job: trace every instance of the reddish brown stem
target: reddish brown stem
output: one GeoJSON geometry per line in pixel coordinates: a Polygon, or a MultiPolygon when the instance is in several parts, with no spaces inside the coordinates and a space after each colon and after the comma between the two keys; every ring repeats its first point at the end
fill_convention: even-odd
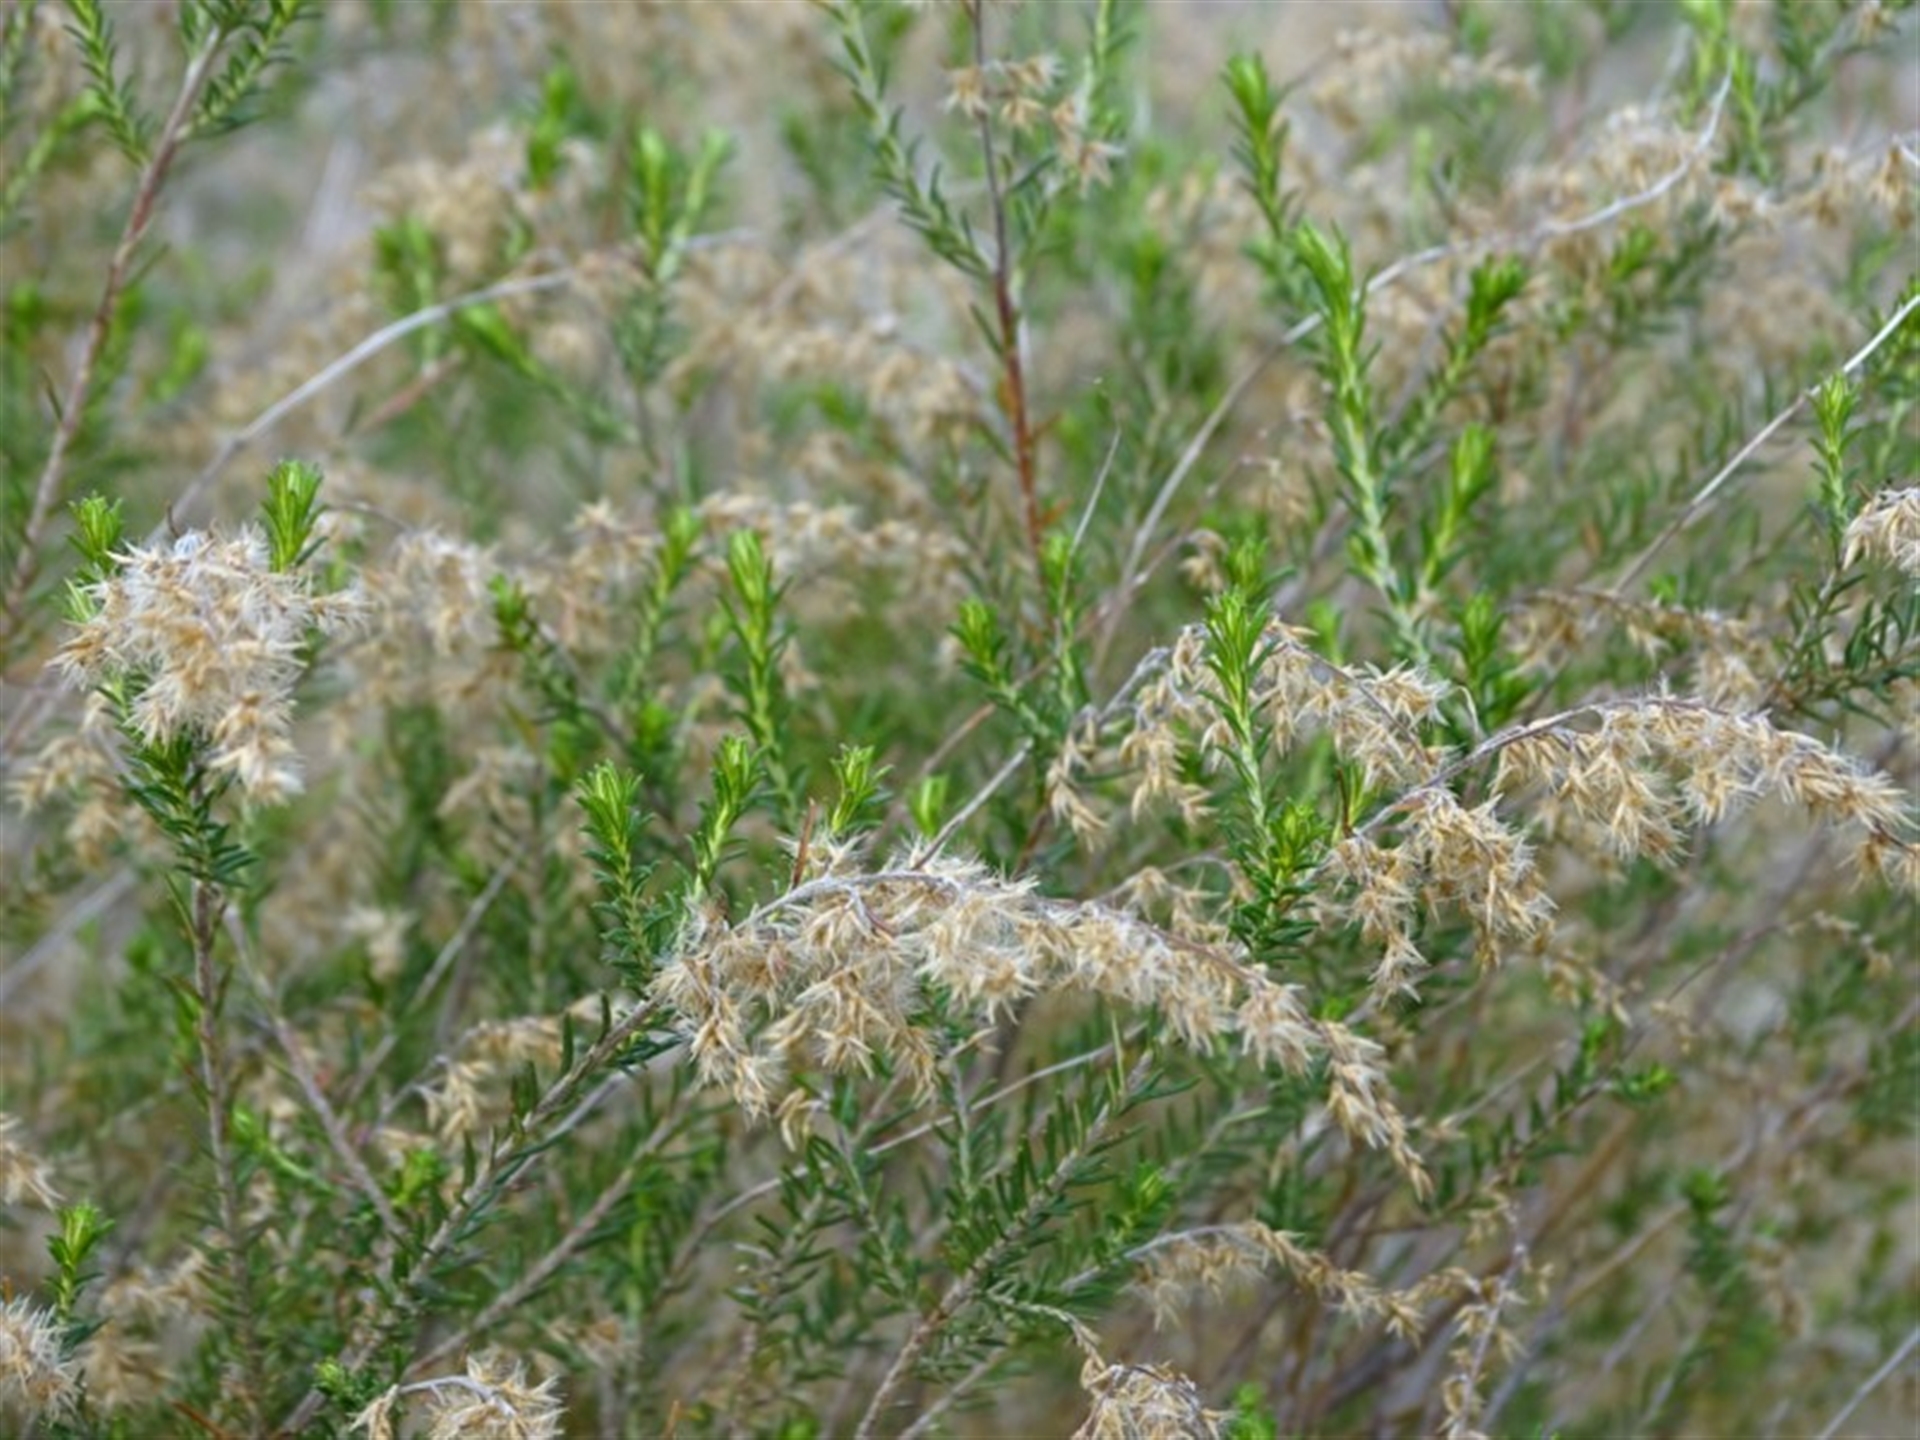
{"type": "Polygon", "coordinates": [[[184,137],[196,102],[212,70],[212,63],[219,48],[216,42],[191,58],[173,106],[159,134],[136,191],[129,215],[110,261],[103,287],[62,403],[59,418],[21,536],[19,556],[0,606],[0,653],[11,644],[23,625],[27,597],[39,570],[38,546],[57,500],[68,457],[85,414],[99,361],[104,352],[116,309],[134,265],[137,251],[151,224],[159,194],[184,137]]]}
{"type": "MultiPolygon", "coordinates": [[[[1009,424],[1022,503],[1025,535],[1037,578],[1042,578],[1042,519],[1037,489],[1034,430],[1031,421],[1021,349],[1021,318],[1014,294],[1012,253],[990,116],[983,111],[979,125],[995,244],[992,284],[1003,373],[1000,400],[1009,424]]],[[[972,27],[975,66],[984,72],[987,63],[982,0],[967,0],[967,13],[972,27]]]]}

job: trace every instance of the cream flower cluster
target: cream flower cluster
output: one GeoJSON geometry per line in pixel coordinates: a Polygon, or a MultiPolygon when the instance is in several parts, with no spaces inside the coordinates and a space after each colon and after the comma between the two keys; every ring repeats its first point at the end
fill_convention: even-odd
{"type": "Polygon", "coordinates": [[[93,611],[62,648],[56,663],[76,685],[125,684],[128,723],[148,743],[165,743],[188,733],[205,737],[213,769],[232,773],[252,800],[269,803],[283,800],[302,789],[302,774],[290,736],[293,689],[306,668],[309,636],[338,633],[356,621],[362,609],[357,592],[314,594],[306,576],[271,569],[267,539],[257,528],[245,527],[230,536],[192,531],[163,546],[137,546],[118,556],[120,570],[87,588],[93,611]]]}

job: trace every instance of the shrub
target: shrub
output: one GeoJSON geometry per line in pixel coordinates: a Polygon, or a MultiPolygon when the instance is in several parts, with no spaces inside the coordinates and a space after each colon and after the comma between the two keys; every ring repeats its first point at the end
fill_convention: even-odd
{"type": "Polygon", "coordinates": [[[1916,1421],[1916,698],[1920,696],[1920,341],[1911,6],[1875,1],[1446,7],[1423,20],[1372,8],[1059,5],[509,6],[13,0],[0,22],[0,455],[0,765],[15,806],[0,861],[0,1416],[29,1435],[1525,1435],[1897,1433],[1916,1421]]]}

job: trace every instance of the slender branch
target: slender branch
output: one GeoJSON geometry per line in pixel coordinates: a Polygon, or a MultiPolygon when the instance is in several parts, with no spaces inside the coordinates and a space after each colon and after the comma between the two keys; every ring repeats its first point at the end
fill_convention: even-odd
{"type": "Polygon", "coordinates": [[[581,1249],[631,1187],[640,1166],[664,1132],[664,1122],[640,1147],[554,1246],[509,1287],[498,1294],[474,1319],[449,1333],[408,1367],[413,1371],[429,1366],[469,1345],[473,1339],[530,1298],[581,1249]]]}
{"type": "MultiPolygon", "coordinates": [[[[256,415],[250,422],[227,437],[206,464],[175,499],[169,510],[176,512],[186,510],[239,452],[286,416],[377,355],[410,334],[443,321],[462,310],[496,300],[558,288],[574,279],[574,267],[569,267],[504,281],[422,308],[373,332],[256,415]]],[[[150,541],[160,537],[157,529],[150,541]]]]}
{"type": "Polygon", "coordinates": [[[0,1008],[10,1004],[15,993],[25,987],[35,973],[56,957],[80,929],[111,910],[126,895],[137,887],[138,877],[131,867],[119,870],[84,896],[60,917],[23,955],[0,970],[0,1008]]]}
{"type": "Polygon", "coordinates": [[[1473,1339],[1466,1365],[1449,1378],[1461,1383],[1457,1387],[1440,1386],[1439,1395],[1443,1405],[1452,1399],[1461,1408],[1448,1417],[1442,1433],[1451,1436],[1465,1436],[1475,1433],[1473,1409],[1479,1399],[1479,1385],[1496,1337],[1499,1316],[1516,1291],[1515,1278],[1523,1274],[1528,1263],[1527,1245],[1516,1237],[1508,1263],[1498,1275],[1490,1278],[1494,1294],[1482,1303],[1489,1316],[1473,1339]]]}
{"type": "MultiPolygon", "coordinates": [[[[1734,453],[1718,471],[1697,489],[1687,503],[1638,555],[1605,594],[1608,600],[1619,600],[1667,546],[1702,515],[1722,489],[1757,451],[1806,405],[1819,386],[1805,388],[1734,453]]],[[[1852,377],[1920,306],[1920,294],[1909,299],[1836,373],[1852,377]]],[[[1551,695],[1574,662],[1578,650],[1569,646],[1535,692],[1538,701],[1551,695]]],[[[1775,698],[1770,690],[1767,703],[1775,698]]]]}
{"type": "Polygon", "coordinates": [[[238,915],[229,908],[224,913],[225,927],[262,1007],[275,1038],[300,1089],[319,1122],[336,1157],[381,1222],[388,1247],[402,1244],[405,1234],[390,1201],[352,1141],[336,1107],[329,1100],[295,1030],[271,995],[249,948],[245,929],[238,915]]]}
{"type": "MultiPolygon", "coordinates": [[[[926,856],[938,854],[964,823],[984,805],[1033,754],[1032,741],[1023,741],[1000,767],[942,827],[925,847],[916,847],[916,854],[926,856]]],[[[1163,647],[1148,652],[1138,661],[1128,678],[1093,716],[1096,727],[1104,724],[1124,706],[1146,681],[1165,663],[1168,653],[1163,647]]],[[[1039,675],[1041,667],[1036,667],[1021,678],[1023,683],[1039,675]]]]}
{"type": "MultiPolygon", "coordinates": [[[[1043,523],[1038,500],[1034,436],[1030,416],[1022,349],[1022,320],[1014,293],[1015,277],[1007,214],[990,114],[983,108],[978,123],[995,244],[992,285],[1003,373],[1002,402],[1008,416],[1022,503],[1025,534],[1037,578],[1041,576],[1043,523]]],[[[966,0],[966,12],[971,26],[975,66],[984,73],[986,66],[984,0],[966,0]]]]}
{"type": "MultiPolygon", "coordinates": [[[[250,422],[226,438],[201,470],[173,501],[173,511],[185,510],[240,451],[288,415],[397,342],[422,329],[441,322],[466,309],[504,299],[562,288],[579,274],[579,262],[536,274],[512,278],[421,308],[373,332],[256,415],[250,422]]],[[[689,237],[687,249],[701,250],[739,240],[749,232],[729,231],[689,237]]],[[[367,418],[360,428],[372,428],[395,412],[389,407],[367,418]]]]}
{"type": "MultiPolygon", "coordinates": [[[[572,1067],[554,1081],[514,1127],[515,1141],[493,1147],[427,1241],[411,1256],[404,1280],[396,1276],[392,1296],[377,1318],[362,1321],[352,1342],[344,1348],[338,1362],[348,1370],[359,1368],[373,1352],[383,1334],[397,1333],[413,1323],[435,1282],[435,1272],[505,1186],[548,1151],[553,1137],[546,1132],[549,1123],[571,1108],[590,1078],[606,1066],[656,1015],[656,1005],[642,1002],[606,1031],[572,1067]]],[[[310,1423],[326,1400],[318,1387],[310,1390],[279,1429],[296,1434],[310,1423]]]]}
{"type": "Polygon", "coordinates": [[[215,885],[194,880],[191,911],[196,1003],[195,1028],[207,1117],[209,1151],[213,1165],[220,1224],[225,1240],[224,1260],[232,1296],[242,1372],[238,1398],[251,1433],[260,1434],[264,1426],[263,1402],[268,1390],[265,1361],[259,1334],[259,1306],[247,1257],[250,1245],[244,1218],[243,1190],[232,1148],[233,1087],[220,1036],[218,1019],[223,987],[213,952],[225,901],[215,885]]]}
{"type": "Polygon", "coordinates": [[[389,1200],[353,1144],[337,1111],[329,1101],[290,1024],[283,1015],[274,1010],[270,1012],[270,1021],[275,1037],[304,1096],[320,1123],[336,1158],[351,1177],[358,1191],[378,1215],[389,1241],[397,1240],[404,1232],[389,1200]]]}
{"type": "MultiPolygon", "coordinates": [[[[974,1100],[972,1104],[977,1111],[985,1110],[1021,1092],[1056,1076],[1102,1061],[1114,1052],[1112,1044],[1104,1044],[1091,1050],[1035,1070],[1018,1080],[1010,1082],[974,1100]]],[[[779,1191],[784,1180],[779,1175],[743,1190],[713,1209],[683,1248],[689,1259],[700,1250],[706,1239],[730,1216],[779,1191]]],[[[939,1127],[937,1122],[927,1121],[870,1145],[870,1154],[883,1155],[932,1133],[939,1127]]],[[[1127,1043],[1138,1042],[1145,1030],[1137,1026],[1125,1036],[1127,1043]]],[[[858,1137],[861,1143],[868,1143],[868,1130],[864,1127],[858,1137]]],[[[676,1267],[676,1274],[681,1273],[685,1267],[676,1267]]]]}
{"type": "MultiPolygon", "coordinates": [[[[458,956],[466,947],[490,907],[517,866],[517,855],[502,863],[479,894],[471,902],[454,932],[445,943],[409,998],[405,1012],[415,1012],[439,984],[458,956]]],[[[401,1030],[399,1025],[388,1022],[378,1042],[363,1060],[346,1089],[342,1103],[349,1107],[359,1098],[399,1041],[401,1030]]]]}
{"type": "Polygon", "coordinates": [[[209,77],[224,35],[219,35],[189,61],[179,91],[138,184],[129,214],[109,263],[102,289],[60,407],[59,418],[21,535],[19,557],[0,604],[0,652],[10,644],[24,624],[26,599],[40,568],[39,544],[59,497],[69,455],[87,411],[98,366],[107,345],[115,313],[134,266],[136,254],[151,225],[159,196],[183,140],[192,111],[209,77]]]}
{"type": "Polygon", "coordinates": [[[1915,1327],[1880,1367],[1860,1385],[1819,1434],[1818,1440],[1834,1440],[1855,1411],[1873,1391],[1896,1372],[1920,1343],[1920,1327],[1915,1327]]]}
{"type": "Polygon", "coordinates": [[[930,1433],[939,1418],[956,1405],[972,1389],[999,1367],[1007,1362],[1008,1357],[1005,1352],[994,1352],[980,1359],[968,1372],[955,1382],[917,1417],[914,1423],[901,1432],[898,1440],[916,1440],[930,1433]]]}
{"type": "MultiPolygon", "coordinates": [[[[1818,386],[1805,389],[1742,446],[1692,497],[1686,505],[1638,556],[1611,589],[1617,595],[1625,591],[1677,535],[1693,523],[1746,461],[1806,405],[1818,386]]],[[[1920,294],[1909,298],[1865,345],[1843,365],[1838,373],[1851,378],[1863,367],[1868,359],[1892,337],[1920,305],[1920,294]]]]}
{"type": "Polygon", "coordinates": [[[994,774],[975,793],[966,803],[950,817],[925,848],[928,854],[938,854],[951,838],[1029,758],[1033,751],[1032,741],[1023,741],[994,774]]]}
{"type": "MultiPolygon", "coordinates": [[[[1112,1096],[1099,1109],[1079,1143],[1072,1147],[1041,1186],[1037,1186],[1018,1218],[941,1297],[933,1310],[922,1319],[896,1354],[854,1432],[855,1440],[871,1440],[884,1414],[920,1357],[946,1327],[970,1305],[997,1265],[1040,1214],[1063,1191],[1085,1155],[1098,1146],[1117,1117],[1112,1096]]],[[[1125,1081],[1123,1093],[1130,1096],[1144,1080],[1150,1063],[1144,1055],[1133,1067],[1125,1081]]]]}

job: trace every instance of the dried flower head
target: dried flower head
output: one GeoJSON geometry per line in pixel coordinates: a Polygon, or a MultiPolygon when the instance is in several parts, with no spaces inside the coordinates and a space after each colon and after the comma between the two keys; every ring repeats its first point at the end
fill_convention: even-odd
{"type": "Polygon", "coordinates": [[[65,1350],[60,1326],[51,1311],[32,1305],[22,1297],[0,1304],[0,1413],[24,1417],[29,1423],[59,1420],[79,1395],[79,1364],[65,1350]]]}
{"type": "Polygon", "coordinates": [[[1432,1276],[1423,1286],[1404,1292],[1387,1291],[1367,1275],[1340,1267],[1324,1255],[1305,1247],[1294,1237],[1254,1221],[1231,1225],[1209,1226],[1165,1236],[1139,1248],[1142,1270],[1136,1284],[1149,1300],[1157,1326],[1176,1326],[1184,1306],[1197,1292],[1217,1299],[1235,1286],[1249,1283],[1270,1267],[1281,1271],[1306,1291],[1351,1320],[1383,1322],[1391,1333],[1403,1339],[1417,1340],[1423,1327],[1421,1306],[1445,1288],[1432,1276]]]}
{"type": "Polygon", "coordinates": [[[1091,1401],[1087,1417],[1073,1433],[1073,1440],[1215,1440],[1224,1433],[1225,1412],[1207,1409],[1198,1388],[1189,1378],[1167,1367],[1105,1363],[1097,1354],[1088,1356],[1080,1380],[1091,1401]]]}
{"type": "Polygon", "coordinates": [[[47,1161],[15,1137],[23,1128],[19,1119],[0,1112],[0,1203],[16,1207],[25,1201],[50,1211],[60,1203],[60,1197],[51,1184],[47,1161]]]}
{"type": "Polygon", "coordinates": [[[1850,567],[1863,557],[1872,558],[1888,565],[1910,578],[1920,578],[1920,487],[1884,489],[1849,523],[1845,536],[1844,565],[1850,567]]]}
{"type": "Polygon", "coordinates": [[[798,1066],[871,1074],[883,1057],[926,1099],[932,1094],[937,1062],[934,1032],[924,1026],[927,987],[936,987],[988,1023],[1032,994],[1090,993],[1130,1006],[1157,1009],[1170,1036],[1199,1049],[1227,1039],[1256,1064],[1275,1062],[1303,1077],[1319,1057],[1330,1059],[1328,1112],[1352,1142],[1384,1150],[1417,1193],[1426,1194],[1431,1183],[1387,1090],[1381,1047],[1344,1026],[1312,1020],[1296,987],[1277,983],[1229,946],[1205,946],[1098,903],[1056,901],[1037,894],[1031,882],[999,879],[975,861],[910,855],[875,873],[808,880],[736,924],[700,916],[656,979],[652,996],[676,1016],[702,1081],[727,1088],[748,1112],[764,1116],[782,1105],[787,1076],[798,1066]]]}
{"type": "Polygon", "coordinates": [[[370,1440],[395,1440],[399,1432],[398,1413],[405,1398],[419,1396],[428,1440],[551,1440],[560,1434],[565,1412],[554,1375],[530,1385],[524,1365],[489,1354],[467,1358],[465,1375],[437,1377],[390,1388],[354,1417],[353,1428],[364,1430],[370,1440]]]}
{"type": "Polygon", "coordinates": [[[1724,711],[1696,701],[1653,696],[1645,700],[1594,706],[1530,728],[1501,743],[1499,789],[1541,784],[1548,793],[1547,828],[1591,837],[1618,857],[1668,859],[1678,854],[1686,826],[1715,823],[1761,795],[1772,795],[1808,813],[1815,821],[1850,833],[1863,869],[1904,885],[1916,850],[1909,797],[1892,778],[1805,734],[1777,729],[1765,715],[1724,711]],[[1576,729],[1572,723],[1581,712],[1599,717],[1593,730],[1576,729]]]}
{"type": "Polygon", "coordinates": [[[293,688],[306,668],[305,650],[311,633],[336,634],[358,619],[360,604],[355,593],[315,594],[304,575],[271,569],[267,537],[251,525],[229,537],[190,531],[167,546],[137,546],[117,556],[119,571],[87,588],[91,612],[63,647],[55,663],[77,684],[125,686],[128,725],[147,743],[164,743],[189,733],[205,739],[213,769],[231,772],[252,799],[272,803],[299,792],[303,781],[291,738],[293,688]]]}

